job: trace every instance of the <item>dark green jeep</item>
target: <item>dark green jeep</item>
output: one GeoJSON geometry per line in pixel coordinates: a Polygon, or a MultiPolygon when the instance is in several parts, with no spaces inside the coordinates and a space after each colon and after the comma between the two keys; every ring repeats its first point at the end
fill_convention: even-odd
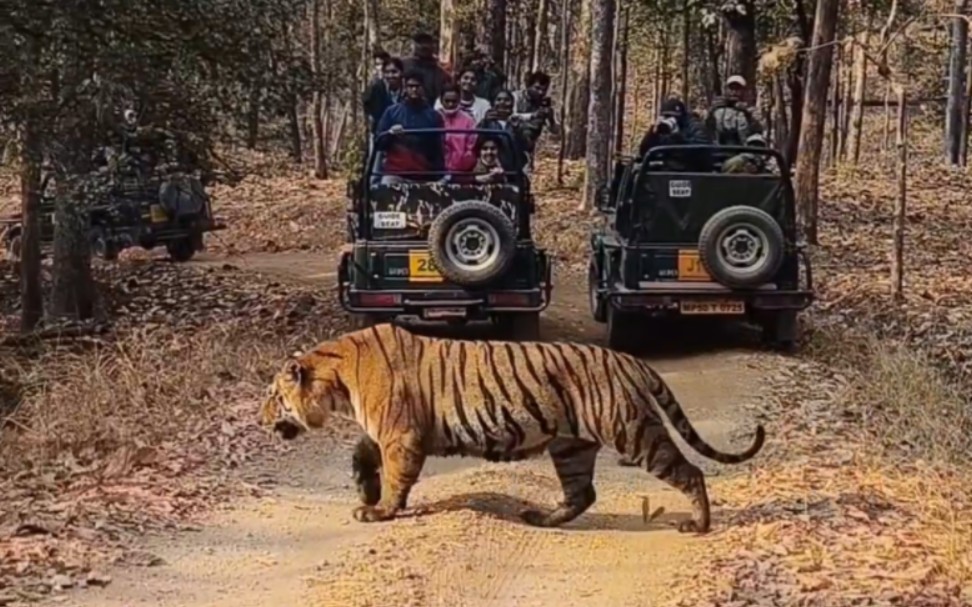
{"type": "MultiPolygon", "coordinates": [[[[381,175],[379,151],[371,154],[360,179],[349,181],[348,242],[341,256],[338,272],[340,302],[345,309],[355,315],[357,326],[365,326],[403,316],[416,316],[423,320],[464,324],[471,321],[490,320],[498,325],[505,338],[531,340],[539,339],[539,314],[549,303],[551,287],[551,264],[545,252],[532,239],[530,224],[535,207],[528,178],[520,171],[508,171],[494,178],[503,183],[484,183],[472,173],[450,174],[447,182],[442,182],[443,173],[381,175]]],[[[507,157],[516,157],[515,142],[507,133],[485,130],[463,131],[464,134],[491,137],[514,152],[507,157]]],[[[410,130],[399,136],[413,137],[452,133],[457,131],[438,129],[410,130]]],[[[384,133],[378,137],[395,136],[384,133]]]]}
{"type": "Polygon", "coordinates": [[[812,275],[808,259],[797,238],[794,198],[788,166],[777,151],[761,148],[694,145],[654,147],[642,160],[621,160],[615,164],[612,182],[597,203],[605,222],[591,234],[592,251],[589,268],[589,291],[592,314],[596,320],[607,324],[609,346],[619,350],[635,350],[639,344],[639,325],[645,316],[712,316],[752,321],[762,327],[764,338],[781,349],[792,349],[798,338],[797,313],[812,303],[812,275]],[[737,154],[746,160],[732,166],[752,166],[747,173],[676,171],[692,165],[680,161],[700,154],[707,158],[737,154]]]}

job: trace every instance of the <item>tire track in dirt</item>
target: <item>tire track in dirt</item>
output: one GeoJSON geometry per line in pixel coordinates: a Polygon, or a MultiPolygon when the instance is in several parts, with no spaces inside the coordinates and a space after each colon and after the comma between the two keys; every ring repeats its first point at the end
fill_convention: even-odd
{"type": "MultiPolygon", "coordinates": [[[[350,450],[316,435],[295,443],[289,456],[253,464],[244,474],[248,479],[273,479],[280,484],[272,498],[250,499],[213,514],[197,533],[145,539],[144,548],[162,557],[167,564],[149,569],[117,569],[111,586],[70,595],[75,607],[116,607],[138,605],[193,607],[254,607],[271,604],[316,607],[416,606],[491,607],[661,605],[678,591],[668,582],[676,571],[701,570],[704,559],[691,535],[678,534],[670,523],[688,515],[686,499],[642,470],[617,467],[613,450],[602,450],[595,475],[599,501],[586,513],[562,529],[537,529],[521,523],[517,514],[527,506],[550,508],[562,497],[551,463],[545,458],[512,464],[490,464],[471,459],[431,459],[410,499],[411,513],[388,523],[356,524],[350,514],[357,501],[349,480],[350,450]],[[667,514],[645,525],[641,513],[644,496],[667,514]]],[[[701,354],[692,339],[677,331],[653,336],[661,343],[677,343],[650,358],[669,383],[699,432],[716,447],[736,450],[749,441],[752,424],[739,418],[742,404],[759,399],[759,370],[766,356],[733,351],[734,342],[703,335],[702,342],[721,351],[701,354]],[[748,436],[736,440],[733,434],[740,430],[748,436]]],[[[225,264],[280,280],[332,288],[334,263],[323,254],[249,254],[225,259],[205,255],[191,264],[218,268],[225,264]]],[[[603,343],[603,327],[590,321],[583,281],[566,278],[555,287],[555,300],[541,320],[545,338],[603,343]]],[[[734,474],[740,470],[713,466],[680,444],[691,460],[707,471],[734,474]]],[[[709,476],[710,497],[718,499],[718,477],[709,476]]]]}

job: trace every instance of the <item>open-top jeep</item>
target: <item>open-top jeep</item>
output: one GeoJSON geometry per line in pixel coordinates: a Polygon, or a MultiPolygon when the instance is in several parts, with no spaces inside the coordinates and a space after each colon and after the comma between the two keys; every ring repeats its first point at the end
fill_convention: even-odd
{"type": "MultiPolygon", "coordinates": [[[[114,260],[122,250],[136,245],[149,250],[164,245],[172,260],[179,262],[188,261],[198,251],[203,249],[203,233],[225,229],[225,225],[213,217],[210,196],[206,193],[200,180],[193,176],[176,174],[144,183],[136,182],[118,184],[106,189],[98,201],[87,209],[90,226],[89,236],[93,253],[106,260],[114,260]]],[[[22,229],[22,219],[19,213],[0,219],[0,242],[8,259],[19,260],[22,229]]],[[[45,194],[40,203],[40,237],[42,245],[50,245],[54,238],[55,203],[53,197],[45,194]]]]}
{"type": "MultiPolygon", "coordinates": [[[[546,253],[533,242],[530,225],[535,206],[527,176],[519,171],[505,171],[505,183],[481,184],[473,174],[451,174],[444,183],[445,173],[382,175],[380,145],[374,146],[361,177],[349,182],[348,242],[340,258],[338,273],[340,302],[361,327],[403,316],[460,324],[478,320],[493,320],[506,338],[530,340],[539,338],[539,314],[549,303],[551,287],[551,265],[546,253]]],[[[519,158],[513,138],[503,132],[476,130],[462,133],[491,137],[509,152],[506,157],[519,158]]],[[[441,129],[415,129],[396,135],[382,132],[378,138],[437,136],[458,131],[441,129]]]]}
{"type": "Polygon", "coordinates": [[[607,324],[609,346],[619,350],[636,350],[640,339],[639,326],[644,316],[718,316],[747,319],[762,327],[764,339],[783,349],[793,348],[798,337],[797,313],[812,303],[812,275],[808,259],[797,239],[794,197],[788,167],[778,152],[764,148],[693,145],[655,147],[641,160],[624,159],[616,162],[612,181],[597,202],[605,221],[591,236],[592,253],[589,266],[589,291],[592,314],[596,320],[607,324]],[[697,172],[671,169],[689,155],[709,157],[739,153],[766,170],[756,173],[697,172]],[[801,285],[801,266],[806,279],[801,285]]]}

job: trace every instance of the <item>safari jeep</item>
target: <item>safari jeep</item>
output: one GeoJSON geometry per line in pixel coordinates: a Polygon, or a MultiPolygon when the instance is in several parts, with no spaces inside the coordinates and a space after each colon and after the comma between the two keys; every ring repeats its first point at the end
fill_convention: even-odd
{"type": "Polygon", "coordinates": [[[607,324],[609,347],[629,351],[638,348],[640,337],[638,327],[645,316],[707,316],[747,320],[761,326],[765,340],[782,349],[793,349],[798,338],[797,313],[812,303],[812,274],[807,256],[797,240],[794,197],[788,169],[783,158],[774,149],[695,145],[655,147],[640,161],[625,159],[615,163],[612,181],[597,202],[605,222],[591,234],[591,254],[589,266],[589,300],[594,319],[607,324]],[[674,171],[671,160],[694,154],[710,158],[743,153],[765,170],[755,173],[693,172],[699,169],[687,164],[674,171]],[[801,267],[806,279],[801,286],[801,267]]]}
{"type": "MultiPolygon", "coordinates": [[[[122,250],[136,246],[149,250],[163,245],[174,262],[185,262],[192,258],[196,252],[204,249],[203,233],[225,229],[225,224],[213,216],[211,199],[198,178],[179,174],[168,176],[164,179],[113,187],[105,191],[97,204],[92,205],[87,211],[90,227],[89,235],[92,252],[106,261],[114,261],[122,250]]],[[[0,241],[7,259],[16,261],[20,259],[22,229],[22,218],[19,213],[0,219],[0,241]]],[[[52,196],[43,196],[40,205],[40,242],[45,249],[54,241],[55,202],[52,196]]]]}
{"type": "MultiPolygon", "coordinates": [[[[470,175],[452,175],[449,182],[415,180],[382,184],[380,180],[381,153],[375,148],[366,163],[361,179],[349,181],[348,242],[341,256],[338,271],[340,303],[355,316],[357,326],[365,326],[403,316],[416,316],[423,320],[464,324],[471,321],[489,320],[496,323],[505,338],[531,340],[539,338],[539,314],[549,303],[551,288],[551,265],[545,252],[534,243],[530,229],[531,216],[535,209],[527,177],[520,172],[506,172],[506,184],[480,184],[470,175]]],[[[506,133],[478,130],[477,134],[490,134],[515,153],[515,141],[506,133]]],[[[409,130],[399,137],[428,136],[456,132],[438,129],[409,130]]],[[[397,173],[395,182],[410,176],[397,173]]],[[[385,132],[380,138],[396,136],[385,132]]]]}

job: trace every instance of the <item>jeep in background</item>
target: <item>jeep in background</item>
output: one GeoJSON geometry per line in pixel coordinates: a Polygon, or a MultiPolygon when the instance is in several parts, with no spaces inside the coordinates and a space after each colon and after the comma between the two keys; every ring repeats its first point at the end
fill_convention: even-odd
{"type": "Polygon", "coordinates": [[[629,352],[639,348],[642,333],[638,330],[645,317],[708,316],[747,320],[761,326],[764,338],[780,349],[792,350],[798,338],[797,313],[812,304],[812,272],[803,247],[798,243],[793,191],[788,166],[778,152],[765,148],[688,145],[653,147],[642,160],[624,159],[616,162],[611,183],[597,202],[605,222],[591,234],[591,256],[589,266],[589,300],[594,319],[607,325],[609,347],[629,352]],[[756,173],[697,172],[671,169],[687,154],[704,154],[709,158],[729,153],[742,154],[760,166],[776,168],[756,173]],[[806,280],[801,286],[801,268],[806,280]]]}
{"type": "MultiPolygon", "coordinates": [[[[396,172],[396,183],[381,183],[380,154],[377,144],[366,162],[361,177],[348,182],[348,239],[338,267],[339,296],[343,308],[355,316],[357,326],[363,327],[405,316],[457,324],[486,320],[494,322],[505,339],[539,340],[539,314],[550,303],[551,265],[546,253],[532,240],[531,217],[535,209],[528,178],[520,171],[505,171],[506,184],[483,184],[475,181],[473,174],[451,175],[448,182],[441,181],[445,174],[434,175],[435,181],[419,181],[420,176],[396,172]]],[[[461,132],[491,136],[518,157],[513,138],[507,133],[479,129],[461,132]]],[[[444,129],[417,129],[404,132],[410,137],[458,132],[444,129]]],[[[389,133],[380,133],[379,138],[396,136],[389,133]]]]}
{"type": "MultiPolygon", "coordinates": [[[[225,229],[225,225],[213,216],[210,197],[197,177],[180,174],[172,174],[146,183],[129,183],[112,184],[87,211],[90,224],[89,236],[93,254],[107,261],[115,260],[122,250],[135,246],[149,250],[164,245],[172,261],[183,262],[192,258],[197,251],[204,250],[203,233],[225,229]]],[[[7,259],[18,261],[20,257],[21,217],[19,213],[0,219],[0,239],[7,259]]],[[[52,195],[43,194],[40,205],[41,244],[45,247],[53,243],[55,203],[52,195]]]]}

